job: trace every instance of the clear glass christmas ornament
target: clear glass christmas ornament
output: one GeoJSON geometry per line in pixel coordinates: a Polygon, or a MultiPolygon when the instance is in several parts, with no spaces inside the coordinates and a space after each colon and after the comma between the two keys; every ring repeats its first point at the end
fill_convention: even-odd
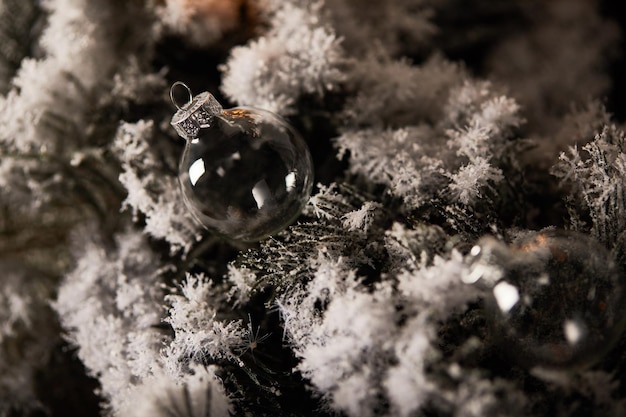
{"type": "Polygon", "coordinates": [[[486,301],[496,338],[502,343],[502,348],[523,366],[554,370],[574,369],[592,364],[604,355],[620,335],[624,325],[624,304],[625,283],[621,270],[606,249],[590,237],[574,232],[552,230],[531,233],[509,245],[490,237],[483,237],[472,249],[469,256],[470,272],[463,277],[464,281],[483,286],[487,292],[486,301]]]}
{"type": "Polygon", "coordinates": [[[210,93],[204,92],[194,97],[186,85],[177,81],[170,91],[172,101],[178,109],[170,122],[178,134],[187,141],[179,169],[179,180],[186,205],[195,218],[206,228],[231,239],[245,241],[258,241],[283,229],[295,220],[310,197],[313,181],[313,167],[310,153],[305,142],[292,126],[279,116],[261,109],[240,107],[225,110],[210,93]],[[173,94],[175,86],[183,86],[189,94],[189,102],[180,108],[176,103],[173,94]]]}

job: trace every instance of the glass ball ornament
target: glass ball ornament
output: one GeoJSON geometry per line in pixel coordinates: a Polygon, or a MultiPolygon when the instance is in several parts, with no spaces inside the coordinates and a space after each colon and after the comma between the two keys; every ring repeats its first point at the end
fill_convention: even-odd
{"type": "Polygon", "coordinates": [[[230,239],[242,241],[258,241],[282,230],[297,218],[310,196],[313,183],[313,164],[307,145],[295,129],[280,116],[265,110],[247,107],[224,109],[210,93],[204,92],[194,97],[185,83],[177,82],[172,85],[170,96],[178,110],[172,118],[171,124],[186,143],[179,167],[179,180],[184,200],[193,217],[206,228],[230,239]],[[183,86],[189,94],[189,100],[182,108],[176,104],[173,91],[176,86],[183,86]]]}
{"type": "Polygon", "coordinates": [[[465,282],[482,286],[486,292],[486,307],[495,337],[507,355],[524,367],[551,370],[568,370],[586,367],[597,361],[612,347],[624,328],[625,286],[623,274],[609,252],[592,238],[576,232],[550,230],[530,233],[508,245],[492,237],[481,238],[469,254],[470,270],[463,278],[465,282]]]}

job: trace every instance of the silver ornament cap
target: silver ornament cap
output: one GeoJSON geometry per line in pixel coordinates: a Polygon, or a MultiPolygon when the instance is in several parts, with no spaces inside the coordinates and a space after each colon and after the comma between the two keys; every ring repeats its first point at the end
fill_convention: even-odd
{"type": "Polygon", "coordinates": [[[176,106],[178,110],[173,116],[170,123],[176,131],[178,135],[187,140],[191,140],[197,136],[201,128],[210,127],[212,118],[222,113],[223,108],[213,95],[208,92],[201,93],[193,97],[191,91],[187,85],[178,81],[173,84],[170,90],[170,96],[172,103],[176,106]],[[181,107],[174,98],[174,90],[176,86],[181,86],[185,88],[189,95],[189,101],[181,107]]]}

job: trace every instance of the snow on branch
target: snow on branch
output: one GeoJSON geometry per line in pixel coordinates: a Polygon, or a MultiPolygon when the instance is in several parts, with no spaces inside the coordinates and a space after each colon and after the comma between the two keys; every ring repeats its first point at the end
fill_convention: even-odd
{"type": "Polygon", "coordinates": [[[237,348],[244,344],[245,331],[240,320],[226,321],[221,321],[216,318],[219,300],[215,298],[215,291],[211,281],[204,276],[199,276],[188,274],[180,286],[180,294],[171,294],[166,296],[165,301],[170,306],[165,321],[170,324],[175,333],[173,341],[163,350],[169,372],[175,375],[185,371],[188,364],[225,360],[239,363],[239,359],[236,353],[237,348]]]}
{"type": "Polygon", "coordinates": [[[349,99],[345,107],[344,115],[351,125],[360,126],[390,127],[409,126],[439,120],[443,115],[444,106],[450,89],[461,84],[467,76],[462,67],[445,59],[438,55],[434,55],[421,65],[414,65],[406,59],[394,60],[383,51],[369,55],[354,65],[347,83],[349,90],[356,91],[355,96],[349,99]]]}
{"type": "MultiPolygon", "coordinates": [[[[295,285],[278,297],[276,302],[284,324],[285,338],[300,360],[297,368],[313,385],[325,401],[327,408],[353,416],[373,416],[383,398],[390,415],[408,416],[425,409],[432,401],[448,401],[461,412],[464,399],[471,397],[471,392],[464,392],[466,381],[473,378],[473,386],[479,386],[473,407],[475,417],[493,409],[500,389],[515,390],[505,384],[492,382],[475,373],[456,377],[464,381],[456,388],[443,382],[451,376],[441,377],[432,365],[441,359],[438,323],[466,310],[469,303],[477,300],[481,293],[462,282],[461,278],[468,268],[459,252],[444,250],[446,238],[441,230],[410,230],[396,224],[393,229],[384,234],[387,248],[394,251],[392,272],[373,284],[367,284],[348,261],[349,255],[326,251],[321,243],[317,253],[309,255],[308,262],[311,272],[308,280],[295,285]],[[414,253],[424,247],[423,256],[417,255],[412,262],[400,253],[414,253]],[[431,247],[439,247],[441,255],[427,254],[431,247]]],[[[359,250],[354,246],[375,244],[371,239],[366,242],[353,242],[351,250],[359,250]]],[[[452,362],[451,368],[456,367],[462,375],[459,365],[452,362]]]]}
{"type": "Polygon", "coordinates": [[[318,192],[310,197],[308,204],[305,208],[305,212],[318,218],[323,218],[328,220],[341,218],[344,214],[353,209],[347,197],[338,191],[338,186],[335,182],[327,186],[322,184],[317,184],[318,192]]]}
{"type": "Polygon", "coordinates": [[[505,179],[501,170],[492,166],[485,158],[477,157],[470,163],[462,167],[455,173],[450,176],[451,182],[448,187],[453,201],[457,201],[465,205],[469,205],[483,196],[482,190],[486,189],[495,192],[495,190],[492,184],[496,184],[505,179]]]}
{"type": "Polygon", "coordinates": [[[149,248],[142,234],[135,232],[127,232],[118,236],[115,250],[108,254],[93,230],[85,228],[76,238],[82,253],[73,270],[65,277],[53,306],[57,313],[71,343],[78,347],[78,356],[92,375],[97,376],[101,384],[103,396],[108,399],[112,410],[118,410],[129,401],[133,401],[132,386],[149,376],[160,366],[159,351],[164,338],[156,327],[161,322],[162,308],[162,298],[159,277],[159,263],[155,255],[149,248]]]}
{"type": "Polygon", "coordinates": [[[562,152],[558,162],[553,168],[552,173],[560,178],[562,183],[571,187],[571,201],[579,204],[578,210],[586,210],[590,214],[592,222],[591,232],[600,241],[610,247],[616,244],[620,235],[626,231],[626,144],[625,133],[613,124],[605,126],[592,140],[582,146],[583,154],[575,147],[570,147],[569,152],[562,152]]]}
{"type": "Polygon", "coordinates": [[[42,59],[28,58],[24,60],[12,83],[14,87],[5,98],[0,99],[0,108],[5,107],[7,111],[0,112],[0,143],[10,144],[13,149],[22,153],[36,153],[54,150],[62,144],[54,142],[63,140],[65,148],[76,138],[60,137],[51,134],[51,129],[46,123],[48,117],[62,117],[77,125],[84,125],[86,113],[90,107],[89,102],[91,89],[108,77],[116,60],[110,37],[105,29],[111,19],[112,7],[104,2],[57,0],[44,3],[50,13],[48,24],[41,37],[40,41],[46,54],[42,59]]]}
{"type": "Polygon", "coordinates": [[[268,32],[244,46],[232,48],[230,59],[221,68],[224,74],[222,88],[227,97],[241,105],[248,105],[266,109],[283,115],[292,113],[299,97],[305,94],[321,95],[326,91],[333,90],[345,77],[342,67],[344,63],[343,51],[340,45],[340,40],[329,26],[324,24],[321,15],[321,2],[317,1],[305,6],[297,5],[287,2],[275,2],[268,32]]]}
{"type": "Polygon", "coordinates": [[[383,341],[392,338],[394,328],[388,324],[393,322],[394,308],[387,291],[382,291],[372,294],[348,289],[346,292],[335,294],[326,311],[320,324],[311,328],[311,333],[306,344],[302,344],[296,351],[302,358],[298,368],[315,386],[321,392],[325,393],[333,409],[342,410],[353,416],[372,416],[375,408],[376,394],[381,388],[377,387],[378,375],[390,358],[383,341]]]}
{"type": "Polygon", "coordinates": [[[343,215],[343,226],[350,231],[361,230],[366,233],[372,224],[376,213],[377,209],[381,208],[381,204],[369,201],[363,204],[360,209],[352,211],[343,215]]]}
{"type": "Polygon", "coordinates": [[[97,206],[102,196],[96,196],[95,187],[89,181],[94,178],[110,180],[109,168],[100,162],[79,167],[90,171],[88,176],[76,169],[84,155],[97,156],[103,140],[100,136],[94,140],[94,115],[102,97],[109,96],[104,91],[119,61],[133,44],[135,35],[143,34],[144,26],[136,24],[146,19],[141,6],[126,6],[123,15],[115,3],[105,1],[67,0],[51,0],[40,3],[46,13],[46,23],[39,40],[39,54],[23,59],[10,83],[11,88],[6,95],[0,97],[0,172],[4,182],[11,183],[12,187],[4,191],[12,197],[17,198],[22,208],[37,208],[56,196],[58,200],[80,199],[89,200],[97,206]],[[129,40],[121,48],[118,36],[111,36],[122,29],[129,40]],[[22,198],[24,192],[31,192],[31,199],[22,198]]]}
{"type": "Polygon", "coordinates": [[[11,87],[10,83],[20,65],[21,60],[32,54],[34,43],[39,33],[33,28],[41,12],[37,1],[31,0],[6,0],[0,3],[0,43],[2,46],[0,53],[0,94],[6,93],[11,87]]]}
{"type": "Polygon", "coordinates": [[[393,130],[367,129],[356,131],[348,131],[336,139],[339,158],[348,152],[350,157],[350,171],[355,174],[359,174],[373,182],[387,185],[392,193],[404,198],[406,202],[412,206],[420,206],[427,198],[421,188],[424,183],[433,183],[442,180],[441,161],[428,157],[426,149],[431,147],[434,140],[432,129],[426,125],[393,130]]]}
{"type": "Polygon", "coordinates": [[[519,107],[515,101],[492,91],[489,83],[466,83],[450,91],[447,103],[442,106],[446,109],[445,116],[434,126],[425,123],[394,129],[367,128],[359,130],[348,130],[335,140],[339,158],[349,155],[350,171],[372,182],[386,185],[391,194],[402,198],[408,208],[416,208],[440,198],[446,204],[460,203],[469,206],[477,203],[504,178],[498,165],[505,163],[506,157],[511,155],[509,141],[514,131],[523,121],[519,115],[519,107]]]}
{"type": "Polygon", "coordinates": [[[177,178],[167,171],[158,158],[151,143],[154,142],[154,124],[151,120],[147,121],[141,120],[135,123],[121,123],[113,143],[112,148],[120,160],[122,167],[119,179],[128,192],[127,196],[122,205],[123,208],[129,208],[136,220],[140,213],[145,216],[145,232],[151,236],[167,241],[171,246],[172,253],[179,250],[186,253],[199,236],[199,227],[187,214],[187,210],[181,197],[177,178]]]}
{"type": "Polygon", "coordinates": [[[452,140],[450,146],[458,148],[459,152],[470,158],[488,153],[497,154],[498,149],[511,135],[515,128],[519,127],[524,121],[520,114],[520,107],[515,100],[500,94],[487,82],[473,82],[468,81],[451,91],[446,106],[445,116],[441,122],[443,126],[448,128],[446,133],[452,140]]]}

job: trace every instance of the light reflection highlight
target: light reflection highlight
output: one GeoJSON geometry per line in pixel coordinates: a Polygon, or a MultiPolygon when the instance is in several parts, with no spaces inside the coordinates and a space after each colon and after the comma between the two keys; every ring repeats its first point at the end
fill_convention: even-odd
{"type": "Polygon", "coordinates": [[[193,186],[195,186],[197,182],[200,178],[206,171],[205,167],[204,160],[200,158],[200,159],[197,160],[190,166],[189,171],[189,175],[190,181],[193,186]]]}

